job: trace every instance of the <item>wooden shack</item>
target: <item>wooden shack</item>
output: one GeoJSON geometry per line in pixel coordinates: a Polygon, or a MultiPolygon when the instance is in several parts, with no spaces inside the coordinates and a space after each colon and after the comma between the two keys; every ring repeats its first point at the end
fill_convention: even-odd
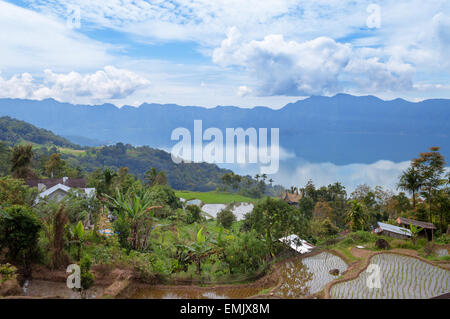
{"type": "Polygon", "coordinates": [[[411,236],[411,232],[409,229],[393,225],[380,222],[378,222],[378,228],[373,231],[375,233],[381,235],[381,234],[387,236],[395,238],[404,239],[410,238],[411,236]]]}
{"type": "Polygon", "coordinates": [[[427,237],[428,240],[433,240],[434,231],[436,227],[433,223],[414,220],[412,219],[402,217],[398,217],[397,220],[398,224],[403,226],[409,229],[411,224],[417,227],[423,228],[423,229],[419,234],[419,235],[423,235],[427,237]]]}

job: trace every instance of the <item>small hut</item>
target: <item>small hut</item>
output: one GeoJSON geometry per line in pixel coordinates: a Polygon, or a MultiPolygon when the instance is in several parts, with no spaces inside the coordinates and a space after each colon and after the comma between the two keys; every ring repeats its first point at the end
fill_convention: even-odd
{"type": "Polygon", "coordinates": [[[411,231],[408,229],[389,224],[378,222],[378,228],[373,231],[374,233],[378,234],[382,234],[390,237],[402,239],[406,239],[411,237],[411,231]]]}
{"type": "Polygon", "coordinates": [[[285,192],[281,194],[281,199],[291,205],[298,205],[300,200],[301,200],[302,196],[297,193],[293,193],[285,192]]]}
{"type": "Polygon", "coordinates": [[[433,223],[414,220],[412,219],[401,217],[397,217],[397,221],[399,225],[403,225],[407,228],[409,229],[411,224],[417,227],[423,228],[423,230],[418,234],[424,234],[427,238],[429,240],[433,240],[434,231],[436,227],[433,223]]]}

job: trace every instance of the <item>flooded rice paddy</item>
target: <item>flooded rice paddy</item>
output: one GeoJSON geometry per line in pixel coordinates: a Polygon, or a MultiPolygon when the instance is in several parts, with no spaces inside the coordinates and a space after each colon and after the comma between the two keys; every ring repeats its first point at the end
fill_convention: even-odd
{"type": "MultiPolygon", "coordinates": [[[[50,297],[59,298],[76,299],[80,299],[80,293],[69,288],[67,286],[66,282],[58,282],[39,280],[34,280],[27,281],[23,287],[23,296],[34,297],[50,297]]],[[[93,299],[102,294],[104,289],[99,287],[95,287],[90,289],[88,293],[88,298],[93,299]]]]}
{"type": "Polygon", "coordinates": [[[188,287],[182,286],[184,287],[161,287],[156,286],[140,289],[130,298],[135,299],[244,299],[258,294],[263,288],[259,287],[224,287],[210,288],[188,287]]]}
{"type": "Polygon", "coordinates": [[[370,273],[365,270],[356,279],[334,285],[330,291],[332,298],[345,299],[420,299],[429,298],[446,293],[450,291],[450,271],[426,263],[416,258],[393,254],[382,254],[373,256],[370,263],[379,266],[380,288],[374,287],[374,281],[370,280],[368,285],[368,279],[373,279],[376,271],[370,273]],[[375,288],[369,288],[371,286],[375,288]]]}
{"type": "MultiPolygon", "coordinates": [[[[326,252],[317,255],[305,258],[298,258],[287,261],[279,269],[281,284],[274,294],[284,298],[301,298],[315,293],[323,289],[326,284],[336,278],[328,273],[332,269],[339,269],[340,274],[348,268],[346,264],[341,258],[326,252]]],[[[265,288],[260,286],[247,286],[199,288],[199,287],[154,286],[140,289],[130,298],[137,299],[224,299],[233,298],[238,299],[247,298],[259,294],[265,288]]]]}
{"type": "MultiPolygon", "coordinates": [[[[230,205],[230,209],[236,217],[237,221],[244,219],[245,214],[250,212],[252,211],[254,207],[252,203],[249,203],[243,202],[241,203],[237,203],[230,205]]],[[[223,210],[227,208],[227,205],[223,204],[204,204],[201,208],[204,212],[211,216],[211,217],[216,218],[218,213],[223,210]]]]}
{"type": "Polygon", "coordinates": [[[300,258],[287,261],[281,267],[279,271],[281,282],[280,287],[276,290],[275,294],[284,298],[302,298],[316,293],[322,290],[327,283],[337,278],[329,273],[331,269],[338,269],[340,274],[347,269],[347,264],[339,257],[327,252],[324,252],[317,255],[305,258],[300,258]]]}

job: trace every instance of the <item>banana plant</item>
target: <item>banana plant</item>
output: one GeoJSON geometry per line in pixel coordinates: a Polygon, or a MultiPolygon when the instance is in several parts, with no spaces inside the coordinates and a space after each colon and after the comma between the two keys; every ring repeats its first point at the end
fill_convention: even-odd
{"type": "Polygon", "coordinates": [[[76,225],[69,227],[69,232],[71,239],[72,240],[68,243],[75,243],[77,246],[77,260],[80,261],[81,257],[82,244],[83,246],[85,239],[85,235],[84,226],[83,224],[80,220],[76,225]]]}
{"type": "Polygon", "coordinates": [[[211,240],[206,238],[203,234],[203,226],[197,233],[196,240],[193,244],[189,245],[178,245],[178,247],[186,249],[188,251],[189,259],[190,261],[195,263],[197,267],[197,274],[201,274],[201,265],[202,261],[208,257],[216,252],[210,245],[211,240]]]}

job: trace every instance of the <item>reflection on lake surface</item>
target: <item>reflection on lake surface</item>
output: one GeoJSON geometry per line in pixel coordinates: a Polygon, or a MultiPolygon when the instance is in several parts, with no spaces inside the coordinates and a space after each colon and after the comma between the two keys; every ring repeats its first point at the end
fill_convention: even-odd
{"type": "Polygon", "coordinates": [[[324,288],[327,283],[337,278],[328,272],[332,269],[339,269],[339,273],[344,272],[347,268],[347,264],[339,257],[329,253],[324,252],[317,255],[305,258],[300,258],[287,261],[283,264],[279,270],[281,284],[275,293],[277,295],[284,298],[301,298],[318,292],[324,288]]]}

